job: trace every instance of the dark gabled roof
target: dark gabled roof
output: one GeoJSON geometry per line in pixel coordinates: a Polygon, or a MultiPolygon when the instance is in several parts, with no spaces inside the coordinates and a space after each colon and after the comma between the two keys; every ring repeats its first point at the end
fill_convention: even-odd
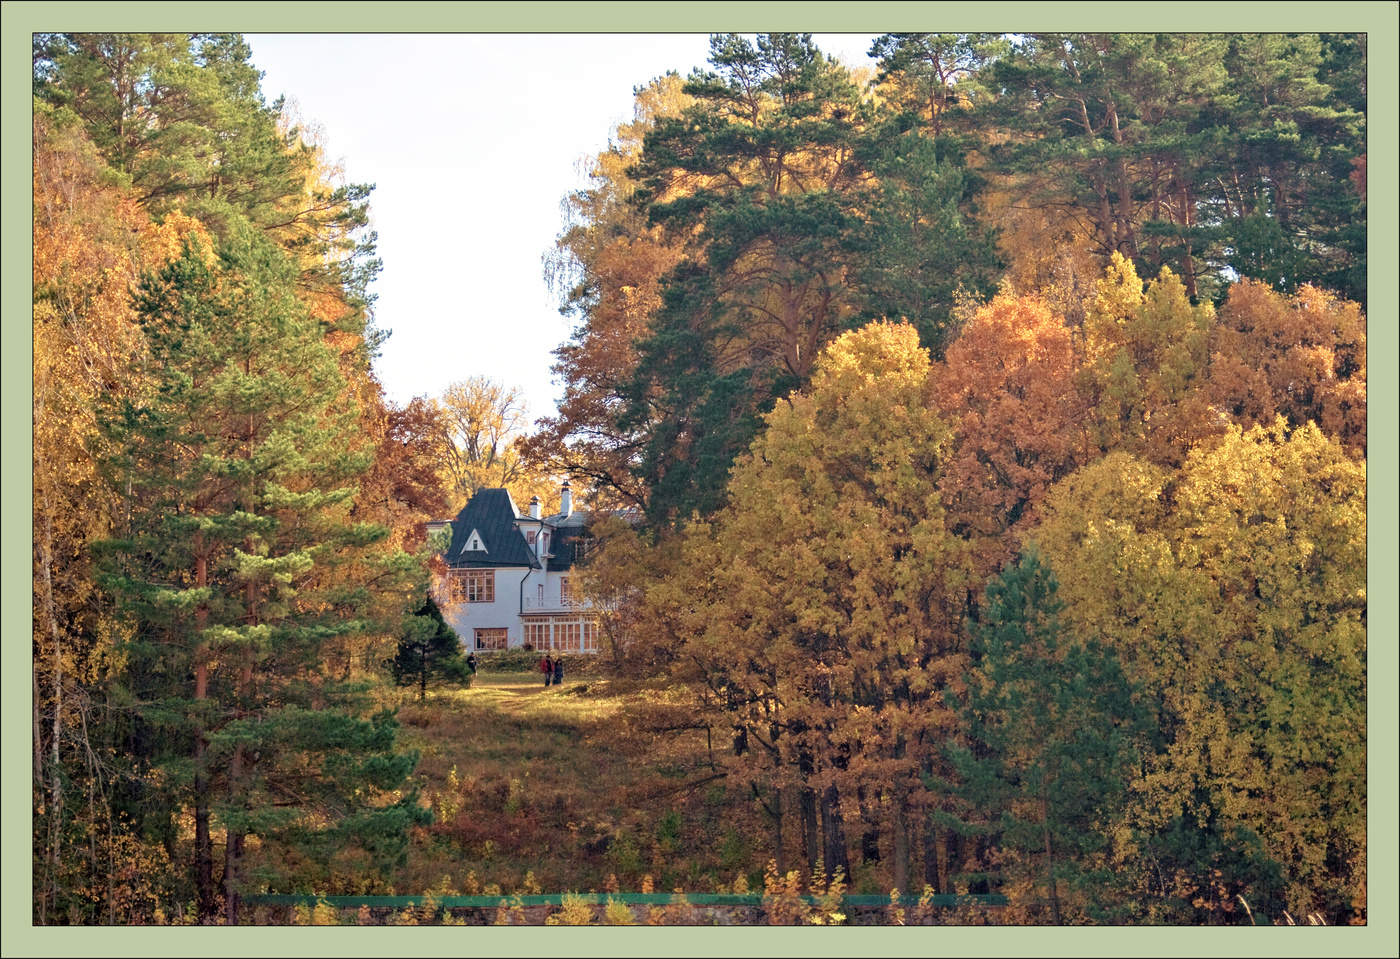
{"type": "Polygon", "coordinates": [[[519,514],[506,489],[479,489],[452,523],[452,540],[443,558],[450,568],[539,567],[531,549],[516,524],[519,514]],[[479,534],[486,551],[463,551],[474,531],[479,534]]]}

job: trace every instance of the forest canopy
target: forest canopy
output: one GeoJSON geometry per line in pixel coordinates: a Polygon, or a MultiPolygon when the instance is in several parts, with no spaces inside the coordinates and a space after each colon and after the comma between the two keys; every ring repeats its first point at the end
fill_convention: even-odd
{"type": "Polygon", "coordinates": [[[1218,922],[1248,900],[1259,913],[1347,921],[1364,914],[1366,320],[1365,37],[1353,35],[889,34],[873,43],[874,75],[866,85],[800,35],[714,36],[710,68],[638,88],[636,118],[599,157],[557,248],[575,335],[556,352],[564,400],[529,443],[537,459],[591,480],[594,494],[644,510],[643,531],[604,553],[594,580],[612,598],[624,570],[637,586],[626,614],[635,658],[694,688],[696,709],[733,742],[725,774],[747,784],[770,819],[776,856],[795,841],[813,873],[879,868],[899,890],[1013,889],[1041,903],[1021,915],[1036,921],[1218,922]]]}
{"type": "Polygon", "coordinates": [[[1367,922],[1367,67],[1365,34],[883,34],[856,71],[825,55],[808,34],[713,35],[706,68],[637,81],[634,115],[594,160],[547,261],[571,335],[554,351],[558,413],[529,424],[520,392],[483,371],[399,406],[377,382],[371,186],[345,182],[279,102],[266,102],[247,41],[237,34],[35,34],[33,45],[33,886],[35,923],[247,922],[246,895],[286,891],[359,894],[392,890],[410,858],[449,843],[399,735],[397,679],[429,710],[429,681],[471,682],[429,588],[441,566],[425,530],[486,488],[555,506],[559,479],[629,519],[602,525],[575,587],[603,624],[602,674],[680,698],[624,717],[632,736],[705,735],[705,763],[664,773],[761,821],[744,854],[820,894],[851,883],[898,894],[1006,894],[1008,923],[1367,922]]]}

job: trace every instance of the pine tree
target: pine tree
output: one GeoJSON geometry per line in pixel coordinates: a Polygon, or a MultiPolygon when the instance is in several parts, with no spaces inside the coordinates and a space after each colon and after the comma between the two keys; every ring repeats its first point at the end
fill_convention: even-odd
{"type": "Polygon", "coordinates": [[[180,257],[141,283],[136,308],[147,344],[150,388],[103,411],[103,430],[116,452],[104,463],[110,482],[127,497],[125,530],[103,545],[104,581],[128,623],[126,683],[136,717],[130,734],[151,774],[136,803],[148,819],[169,821],[188,805],[194,814],[193,874],[200,915],[212,919],[219,901],[213,873],[215,835],[224,835],[223,899],[226,918],[235,922],[245,877],[246,837],[258,836],[260,865],[272,875],[284,870],[277,850],[295,849],[305,869],[324,868],[352,839],[378,866],[403,854],[406,827],[421,816],[414,795],[391,799],[413,766],[415,757],[395,754],[392,716],[366,717],[362,691],[327,675],[324,647],[365,628],[355,615],[365,601],[365,585],[332,573],[358,557],[386,531],[349,518],[356,480],[370,460],[353,435],[356,411],[344,405],[336,359],[294,292],[295,267],[255,229],[235,227],[216,253],[188,240],[180,257]]]}
{"type": "Polygon", "coordinates": [[[111,167],[129,178],[143,206],[159,218],[175,209],[195,217],[216,236],[228,237],[244,220],[262,229],[299,263],[302,290],[363,302],[379,263],[374,257],[375,235],[368,230],[368,184],[332,185],[325,159],[283,115],[282,101],[264,101],[248,43],[238,34],[79,34],[35,34],[33,49],[35,98],[73,111],[111,167]]]}
{"type": "Polygon", "coordinates": [[[696,510],[707,515],[720,507],[729,468],[762,428],[761,414],[784,395],[809,383],[820,350],[843,332],[875,319],[907,320],[918,329],[926,347],[941,348],[958,286],[989,292],[994,261],[990,245],[963,216],[973,186],[950,145],[937,148],[900,117],[880,117],[847,70],[825,58],[806,34],[761,34],[753,41],[732,33],[711,38],[711,72],[693,74],[683,89],[694,99],[679,117],[659,118],[630,174],[640,184],[635,197],[670,243],[683,244],[684,256],[664,279],[652,322],[636,343],[638,362],[618,431],[637,437],[632,465],[649,490],[648,510],[654,525],[667,525],[696,510]]]}
{"type": "Polygon", "coordinates": [[[471,680],[465,659],[461,656],[461,643],[457,635],[446,623],[436,603],[429,597],[415,615],[407,620],[392,665],[393,678],[400,685],[419,684],[419,699],[425,698],[428,679],[432,677],[442,677],[465,684],[471,680]]]}
{"type": "Polygon", "coordinates": [[[1144,731],[1145,718],[1113,652],[1103,646],[1062,634],[1054,575],[1033,549],[989,585],[983,619],[972,627],[972,657],[978,664],[969,676],[964,705],[972,747],[959,746],[952,750],[967,805],[987,818],[985,828],[999,835],[1001,847],[1033,859],[1040,856],[1053,923],[1062,923],[1061,882],[1085,886],[1110,843],[1115,814],[1121,813],[1135,756],[1135,741],[1144,731]]]}

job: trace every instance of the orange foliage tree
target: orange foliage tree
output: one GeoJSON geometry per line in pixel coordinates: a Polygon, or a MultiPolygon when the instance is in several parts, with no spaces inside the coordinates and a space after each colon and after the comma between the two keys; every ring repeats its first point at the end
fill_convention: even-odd
{"type": "Polygon", "coordinates": [[[1279,414],[1296,427],[1312,421],[1356,455],[1366,456],[1366,322],[1360,306],[1308,285],[1292,296],[1281,295],[1258,281],[1244,280],[1230,288],[1215,332],[1209,388],[1211,400],[1243,426],[1268,425],[1279,414]]]}
{"type": "MultiPolygon", "coordinates": [[[[140,386],[143,343],[131,305],[131,290],[141,269],[156,266],[178,252],[181,236],[202,231],[192,219],[173,214],[160,225],[153,224],[133,195],[112,181],[94,146],[71,116],[36,103],[33,121],[33,681],[33,733],[36,840],[36,918],[48,922],[96,900],[114,904],[106,878],[140,861],[153,889],[162,886],[162,871],[133,844],[113,840],[109,798],[119,779],[102,727],[103,685],[119,663],[112,643],[118,632],[93,581],[89,545],[109,534],[119,509],[118,494],[100,480],[92,454],[101,447],[94,416],[99,397],[126,394],[140,386]],[[67,795],[79,782],[87,785],[81,798],[67,795]]],[[[147,898],[140,896],[135,908],[152,908],[147,898]]]]}
{"type": "Polygon", "coordinates": [[[682,243],[664,238],[661,227],[650,223],[634,201],[638,185],[631,170],[641,154],[645,137],[661,118],[678,115],[691,101],[677,76],[667,74],[636,92],[633,122],[619,126],[611,145],[594,160],[590,186],[567,197],[568,222],[549,261],[549,278],[561,295],[563,312],[577,319],[571,339],[557,349],[554,369],[564,388],[556,416],[543,418],[522,449],[537,470],[587,479],[600,502],[619,502],[635,507],[645,504],[647,495],[630,470],[639,434],[618,424],[625,389],[639,362],[636,347],[661,303],[662,278],[680,262],[682,243]]]}
{"type": "Polygon", "coordinates": [[[1036,523],[1036,507],[1050,487],[1083,462],[1085,455],[1085,405],[1075,388],[1076,359],[1072,335],[1064,320],[1038,298],[1001,293],[974,313],[931,376],[931,401],[939,416],[951,425],[954,439],[939,483],[953,533],[977,545],[976,590],[1009,559],[1017,545],[1018,534],[1036,523]]]}

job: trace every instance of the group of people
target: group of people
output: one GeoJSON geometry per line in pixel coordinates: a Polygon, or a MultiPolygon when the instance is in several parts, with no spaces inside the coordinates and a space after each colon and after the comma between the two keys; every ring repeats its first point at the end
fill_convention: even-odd
{"type": "Polygon", "coordinates": [[[552,658],[548,653],[538,662],[538,668],[544,675],[544,683],[547,688],[552,684],[556,686],[562,684],[563,674],[562,657],[552,658]]]}

